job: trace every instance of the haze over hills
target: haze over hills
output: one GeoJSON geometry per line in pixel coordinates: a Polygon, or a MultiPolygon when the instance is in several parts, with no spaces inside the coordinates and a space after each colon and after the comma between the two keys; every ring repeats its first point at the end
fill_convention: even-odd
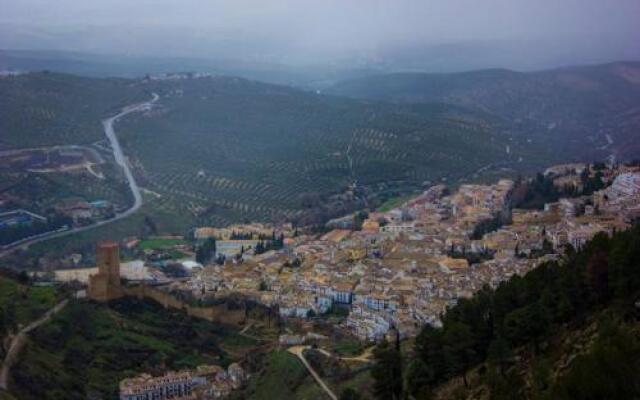
{"type": "Polygon", "coordinates": [[[534,137],[547,136],[550,144],[565,154],[582,155],[591,158],[605,158],[611,151],[622,159],[634,158],[639,146],[637,138],[640,121],[640,62],[620,62],[595,66],[563,68],[545,71],[526,73],[498,69],[449,74],[403,73],[369,77],[338,83],[325,91],[331,94],[399,103],[417,103],[442,102],[484,111],[511,123],[514,133],[534,137]]]}
{"type": "MultiPolygon", "coordinates": [[[[303,2],[295,0],[233,2],[229,1],[167,0],[133,2],[122,0],[110,0],[99,5],[79,3],[73,0],[59,0],[53,10],[43,0],[23,0],[19,2],[4,0],[0,20],[0,49],[66,51],[119,55],[123,58],[182,58],[211,59],[214,65],[222,60],[234,60],[237,74],[246,66],[286,66],[292,76],[311,66],[318,66],[326,70],[377,69],[389,72],[409,71],[448,72],[500,67],[526,71],[570,65],[601,63],[640,57],[639,30],[636,17],[640,11],[636,0],[617,0],[614,6],[598,0],[568,0],[561,3],[545,0],[521,4],[503,0],[491,0],[480,5],[473,0],[440,1],[376,0],[365,5],[355,0],[303,2]]],[[[116,56],[108,56],[106,64],[117,64],[116,56]]]]}
{"type": "Polygon", "coordinates": [[[49,50],[0,50],[0,71],[51,71],[91,77],[111,77],[140,78],[150,74],[155,75],[164,73],[187,72],[199,72],[230,76],[235,76],[277,84],[283,84],[310,89],[323,88],[342,80],[382,73],[388,70],[376,65],[318,65],[293,66],[272,61],[246,59],[238,58],[209,57],[205,54],[199,57],[191,56],[161,56],[93,53],[49,50]]]}

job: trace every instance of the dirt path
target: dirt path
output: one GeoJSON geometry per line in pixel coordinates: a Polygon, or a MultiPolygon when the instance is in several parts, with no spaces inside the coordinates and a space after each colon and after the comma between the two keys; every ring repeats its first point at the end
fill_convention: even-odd
{"type": "Polygon", "coordinates": [[[366,349],[365,349],[363,353],[358,356],[350,357],[339,357],[341,360],[346,361],[356,361],[365,363],[370,362],[372,361],[373,353],[375,346],[372,346],[366,349]]]}
{"type": "Polygon", "coordinates": [[[304,356],[303,351],[310,348],[310,346],[293,346],[288,349],[288,352],[298,357],[303,364],[318,384],[326,393],[332,400],[337,400],[337,396],[335,394],[328,386],[311,366],[308,362],[304,356]]]}
{"type": "Polygon", "coordinates": [[[15,363],[19,354],[25,343],[27,334],[48,321],[57,313],[63,309],[67,304],[69,300],[63,300],[38,319],[34,321],[18,332],[12,339],[7,353],[0,369],[0,391],[8,389],[8,382],[11,368],[15,363]]]}

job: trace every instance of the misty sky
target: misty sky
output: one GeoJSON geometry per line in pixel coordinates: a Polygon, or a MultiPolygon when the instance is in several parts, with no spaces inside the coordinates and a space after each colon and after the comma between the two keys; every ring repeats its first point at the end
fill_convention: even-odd
{"type": "Polygon", "coordinates": [[[323,0],[38,0],[0,0],[0,47],[18,49],[47,49],[149,55],[247,58],[310,63],[345,58],[368,57],[371,61],[400,49],[459,43],[497,43],[504,42],[537,43],[535,51],[543,53],[545,45],[556,54],[569,54],[567,63],[571,61],[571,53],[592,55],[593,60],[612,58],[640,58],[640,0],[323,0]]]}

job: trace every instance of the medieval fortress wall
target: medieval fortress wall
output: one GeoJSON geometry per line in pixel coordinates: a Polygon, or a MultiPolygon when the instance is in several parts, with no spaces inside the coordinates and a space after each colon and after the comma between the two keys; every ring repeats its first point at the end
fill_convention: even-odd
{"type": "Polygon", "coordinates": [[[100,242],[97,246],[96,258],[98,266],[98,273],[91,276],[89,280],[88,297],[93,300],[101,302],[106,302],[128,296],[153,300],[167,308],[182,310],[189,316],[210,321],[234,325],[242,325],[246,320],[246,314],[244,308],[230,310],[227,305],[223,304],[204,307],[195,307],[188,304],[168,293],[159,289],[145,285],[141,285],[128,287],[121,284],[120,275],[119,248],[118,244],[114,242],[100,242]]]}

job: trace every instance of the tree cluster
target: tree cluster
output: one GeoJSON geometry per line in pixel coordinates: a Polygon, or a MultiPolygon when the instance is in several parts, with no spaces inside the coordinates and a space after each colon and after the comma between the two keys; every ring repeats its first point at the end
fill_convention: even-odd
{"type": "Polygon", "coordinates": [[[216,255],[216,240],[213,238],[208,238],[196,248],[196,261],[199,263],[204,265],[209,263],[216,255]]]}
{"type": "Polygon", "coordinates": [[[281,234],[277,237],[274,232],[271,238],[267,239],[261,239],[256,245],[254,249],[254,254],[258,255],[273,250],[278,250],[284,248],[284,234],[281,234]]]}
{"type": "Polygon", "coordinates": [[[532,209],[542,209],[545,203],[557,202],[562,197],[569,198],[590,195],[599,190],[603,189],[605,185],[602,172],[597,169],[594,176],[590,176],[589,168],[586,168],[580,175],[580,180],[582,184],[582,188],[570,185],[559,188],[554,184],[554,177],[545,175],[538,173],[535,178],[524,181],[520,179],[516,182],[514,201],[515,208],[532,209]]]}

